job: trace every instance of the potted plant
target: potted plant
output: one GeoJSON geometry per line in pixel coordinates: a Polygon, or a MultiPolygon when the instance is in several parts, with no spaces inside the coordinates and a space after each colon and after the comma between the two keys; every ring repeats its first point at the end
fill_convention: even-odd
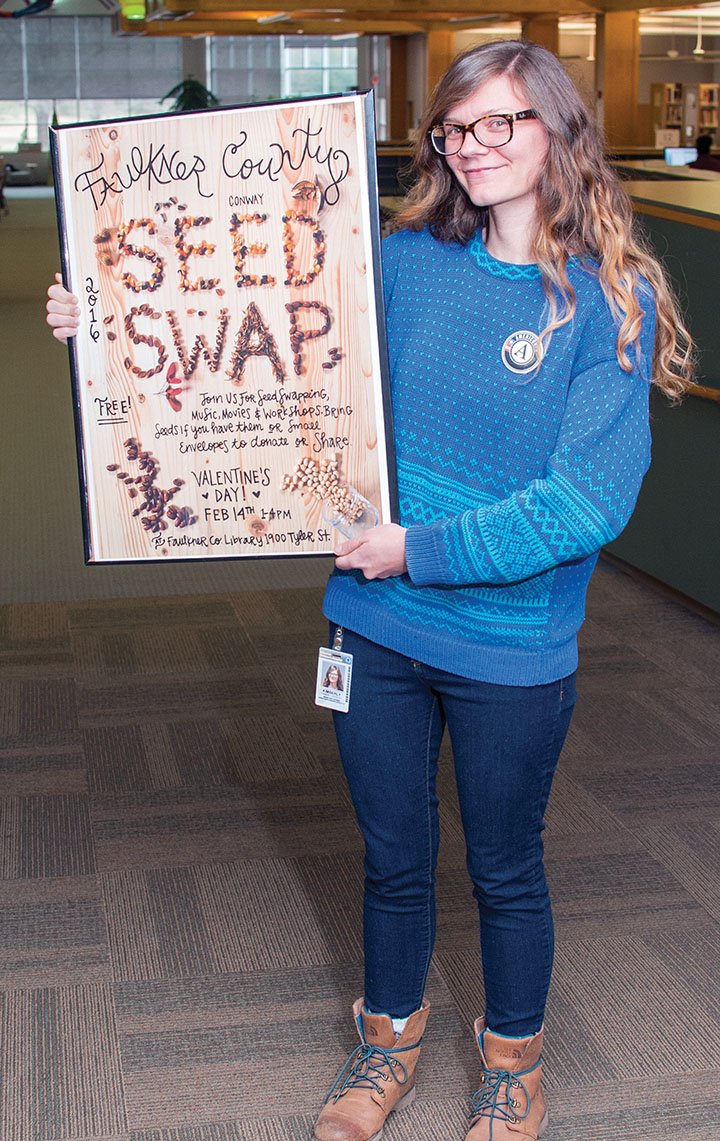
{"type": "Polygon", "coordinates": [[[183,79],[166,94],[161,101],[163,103],[171,98],[173,101],[169,109],[170,113],[213,109],[221,106],[220,102],[209,89],[191,75],[183,79]]]}

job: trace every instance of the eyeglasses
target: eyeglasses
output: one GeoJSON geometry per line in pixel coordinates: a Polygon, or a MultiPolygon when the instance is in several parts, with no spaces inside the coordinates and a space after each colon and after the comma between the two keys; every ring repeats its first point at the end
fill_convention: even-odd
{"type": "Polygon", "coordinates": [[[533,108],[519,112],[486,115],[467,125],[445,122],[434,125],[429,132],[431,143],[438,154],[445,156],[451,156],[457,154],[463,146],[467,133],[471,132],[477,142],[484,146],[495,148],[501,147],[510,142],[513,136],[513,122],[538,118],[538,114],[533,108]]]}

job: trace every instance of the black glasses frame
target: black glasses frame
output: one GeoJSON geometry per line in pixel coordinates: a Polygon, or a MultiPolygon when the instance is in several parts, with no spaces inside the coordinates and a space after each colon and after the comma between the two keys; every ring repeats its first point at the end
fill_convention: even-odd
{"type": "Polygon", "coordinates": [[[450,157],[460,151],[464,145],[467,133],[471,132],[476,141],[481,145],[494,149],[498,149],[508,144],[513,139],[513,124],[517,121],[539,119],[538,112],[533,109],[528,109],[523,111],[512,113],[498,113],[481,116],[473,122],[465,125],[453,123],[440,122],[433,125],[428,132],[433,146],[437,153],[448,158],[448,152],[439,150],[435,138],[434,132],[447,125],[462,131],[462,139],[458,148],[450,153],[450,157]],[[475,128],[488,119],[503,119],[507,122],[510,133],[508,138],[500,143],[488,143],[483,139],[479,138],[475,128]]]}

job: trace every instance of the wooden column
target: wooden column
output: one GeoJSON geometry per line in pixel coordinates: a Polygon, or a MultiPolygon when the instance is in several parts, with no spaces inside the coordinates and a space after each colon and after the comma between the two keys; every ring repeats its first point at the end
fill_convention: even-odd
{"type": "Polygon", "coordinates": [[[409,126],[408,73],[408,36],[391,36],[390,41],[390,80],[389,103],[389,136],[391,140],[403,140],[407,138],[409,126]]]}
{"type": "Polygon", "coordinates": [[[559,22],[557,16],[538,14],[525,19],[522,24],[522,38],[540,45],[558,55],[559,49],[559,22]]]}
{"type": "Polygon", "coordinates": [[[609,149],[619,149],[637,144],[640,42],[639,27],[639,13],[635,11],[607,13],[597,17],[596,81],[598,105],[598,119],[604,128],[609,149]]]}
{"type": "Polygon", "coordinates": [[[427,88],[428,94],[433,91],[438,81],[448,68],[456,53],[454,47],[454,33],[442,31],[432,31],[427,33],[427,88]]]}

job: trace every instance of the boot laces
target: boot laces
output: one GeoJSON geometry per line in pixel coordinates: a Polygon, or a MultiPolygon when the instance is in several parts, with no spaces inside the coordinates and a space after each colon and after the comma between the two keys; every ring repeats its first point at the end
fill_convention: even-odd
{"type": "Polygon", "coordinates": [[[408,1068],[397,1055],[408,1051],[415,1050],[420,1046],[420,1042],[401,1047],[385,1048],[363,1041],[351,1054],[337,1078],[328,1095],[326,1101],[336,1101],[349,1090],[355,1088],[365,1088],[372,1089],[384,1096],[381,1083],[387,1081],[389,1074],[399,1086],[404,1086],[409,1078],[408,1068]]]}
{"type": "Polygon", "coordinates": [[[527,1088],[521,1079],[531,1073],[540,1065],[540,1061],[525,1071],[514,1072],[492,1069],[483,1069],[484,1082],[473,1094],[471,1100],[471,1124],[475,1124],[484,1117],[490,1119],[489,1141],[492,1141],[494,1120],[515,1123],[524,1120],[530,1113],[531,1101],[527,1088]],[[525,1110],[520,1112],[520,1098],[514,1098],[510,1092],[513,1088],[521,1092],[525,1099],[525,1110]]]}

